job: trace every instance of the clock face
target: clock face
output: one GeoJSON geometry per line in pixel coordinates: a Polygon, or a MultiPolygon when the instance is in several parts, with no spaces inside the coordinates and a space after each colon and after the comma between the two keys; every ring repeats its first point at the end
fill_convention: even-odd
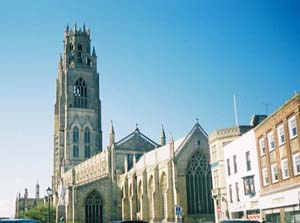
{"type": "Polygon", "coordinates": [[[80,88],[78,86],[74,86],[74,96],[78,97],[81,96],[80,93],[80,88]]]}

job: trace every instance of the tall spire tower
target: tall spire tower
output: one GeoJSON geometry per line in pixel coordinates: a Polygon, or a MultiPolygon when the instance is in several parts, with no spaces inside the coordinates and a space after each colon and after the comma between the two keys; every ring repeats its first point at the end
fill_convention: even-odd
{"type": "Polygon", "coordinates": [[[82,29],[78,29],[75,24],[74,28],[67,27],[64,34],[64,50],[62,55],[59,60],[58,67],[58,76],[56,82],[55,124],[54,137],[54,166],[53,187],[54,193],[57,189],[63,172],[69,170],[75,165],[102,151],[102,137],[101,114],[101,103],[99,93],[99,75],[97,71],[97,59],[95,49],[91,53],[91,47],[90,30],[84,25],[82,29]]]}

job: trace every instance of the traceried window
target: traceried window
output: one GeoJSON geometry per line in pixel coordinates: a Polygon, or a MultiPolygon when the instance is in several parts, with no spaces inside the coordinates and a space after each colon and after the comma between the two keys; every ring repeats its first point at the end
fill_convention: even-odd
{"type": "Polygon", "coordinates": [[[84,133],[84,142],[85,146],[84,144],[85,150],[85,158],[89,158],[91,156],[90,151],[90,131],[88,127],[86,127],[84,133]]]}
{"type": "Polygon", "coordinates": [[[73,130],[73,143],[76,144],[79,142],[79,131],[77,127],[74,127],[73,130]]]}
{"type": "Polygon", "coordinates": [[[74,107],[77,108],[87,108],[87,88],[86,83],[83,78],[79,78],[75,83],[73,90],[74,98],[74,107]]]}
{"type": "Polygon", "coordinates": [[[92,191],[87,197],[85,200],[84,204],[85,206],[85,223],[103,223],[103,206],[101,198],[98,192],[94,191],[92,191]]]}
{"type": "Polygon", "coordinates": [[[188,214],[207,214],[214,213],[213,205],[213,201],[210,195],[210,192],[212,188],[211,177],[211,172],[210,168],[209,163],[205,156],[199,152],[195,152],[189,160],[186,171],[186,179],[187,197],[188,211],[187,209],[188,214]]]}
{"type": "Polygon", "coordinates": [[[293,117],[292,117],[288,120],[289,134],[290,139],[292,139],[296,137],[297,135],[296,119],[294,115],[293,117]]]}

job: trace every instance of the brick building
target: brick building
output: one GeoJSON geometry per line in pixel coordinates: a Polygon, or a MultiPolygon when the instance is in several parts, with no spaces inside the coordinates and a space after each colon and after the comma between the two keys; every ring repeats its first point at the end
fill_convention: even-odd
{"type": "Polygon", "coordinates": [[[279,108],[255,128],[255,133],[257,148],[259,171],[261,185],[260,204],[262,210],[262,214],[268,221],[285,223],[286,222],[300,222],[300,216],[299,206],[300,198],[300,139],[299,135],[300,125],[300,118],[299,114],[300,108],[300,98],[299,94],[295,94],[279,108]]]}

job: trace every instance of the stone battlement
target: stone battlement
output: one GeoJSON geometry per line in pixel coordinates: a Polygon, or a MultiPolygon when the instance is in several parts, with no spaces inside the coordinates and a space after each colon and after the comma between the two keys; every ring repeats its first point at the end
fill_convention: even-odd
{"type": "Polygon", "coordinates": [[[63,177],[65,186],[70,186],[74,184],[77,185],[83,184],[102,178],[107,177],[109,172],[109,168],[107,160],[108,160],[108,152],[104,151],[77,165],[73,168],[63,174],[63,177]]]}

